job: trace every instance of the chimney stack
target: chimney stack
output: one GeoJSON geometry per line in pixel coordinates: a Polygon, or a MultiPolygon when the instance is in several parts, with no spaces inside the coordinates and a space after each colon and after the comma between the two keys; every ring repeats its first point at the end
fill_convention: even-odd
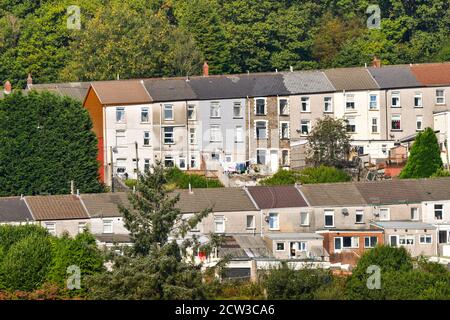
{"type": "Polygon", "coordinates": [[[209,66],[207,62],[205,60],[203,67],[203,75],[204,77],[208,77],[209,75],[209,66]]]}
{"type": "Polygon", "coordinates": [[[381,61],[382,60],[378,59],[375,55],[372,62],[372,66],[376,68],[381,68],[381,61]]]}
{"type": "Polygon", "coordinates": [[[28,74],[27,83],[27,88],[28,90],[31,89],[31,88],[33,84],[33,80],[31,74],[31,73],[28,74]]]}
{"type": "Polygon", "coordinates": [[[12,87],[10,81],[6,81],[4,85],[4,93],[6,94],[10,94],[12,90],[12,87]]]}

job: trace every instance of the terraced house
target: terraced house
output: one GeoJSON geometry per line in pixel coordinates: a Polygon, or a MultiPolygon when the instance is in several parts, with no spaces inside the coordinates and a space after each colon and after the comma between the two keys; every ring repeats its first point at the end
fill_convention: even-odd
{"type": "Polygon", "coordinates": [[[110,184],[112,174],[132,177],[158,160],[169,166],[174,165],[184,170],[206,172],[235,171],[237,166],[246,167],[251,164],[263,174],[270,174],[281,168],[303,168],[306,164],[307,137],[317,120],[327,115],[346,120],[354,154],[365,155],[373,164],[384,163],[398,156],[393,147],[404,146],[404,159],[417,133],[430,126],[435,130],[439,140],[444,164],[449,166],[448,139],[450,128],[450,63],[438,63],[384,66],[375,58],[372,66],[321,70],[210,76],[205,63],[203,76],[183,78],[165,78],[109,81],[85,83],[33,84],[30,79],[27,89],[47,90],[83,101],[91,116],[99,143],[99,157],[102,179],[110,184]]]}

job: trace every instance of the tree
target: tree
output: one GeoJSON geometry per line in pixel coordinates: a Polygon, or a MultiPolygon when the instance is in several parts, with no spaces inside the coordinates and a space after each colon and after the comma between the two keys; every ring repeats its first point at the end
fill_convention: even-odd
{"type": "Polygon", "coordinates": [[[328,167],[322,165],[318,167],[310,167],[299,171],[291,170],[285,170],[281,169],[275,173],[272,177],[266,178],[259,182],[259,184],[264,185],[292,185],[296,183],[308,184],[325,183],[345,182],[351,180],[351,178],[345,171],[338,169],[334,167],[328,167]]]}
{"type": "Polygon", "coordinates": [[[212,211],[208,208],[188,219],[183,219],[180,210],[175,207],[180,195],[172,195],[165,188],[167,181],[164,169],[159,163],[139,178],[135,193],[129,194],[131,208],[119,207],[124,217],[125,226],[129,231],[134,243],[131,251],[126,251],[124,256],[115,257],[112,271],[89,277],[88,281],[90,297],[96,299],[200,299],[205,298],[206,291],[204,289],[200,267],[195,265],[189,260],[186,248],[195,245],[195,240],[186,239],[187,233],[212,211]],[[177,239],[182,241],[184,238],[183,244],[178,244],[177,239]]]}
{"type": "Polygon", "coordinates": [[[8,252],[4,257],[2,262],[0,271],[1,279],[0,283],[8,290],[24,290],[29,291],[38,288],[44,282],[52,259],[50,243],[49,239],[40,235],[32,235],[23,239],[12,245],[8,252]]]}
{"type": "Polygon", "coordinates": [[[425,130],[417,135],[414,143],[411,149],[409,157],[404,168],[400,174],[400,178],[404,179],[411,178],[426,178],[430,177],[444,167],[441,157],[439,144],[432,128],[426,128],[425,130]]]}
{"type": "Polygon", "coordinates": [[[98,181],[97,138],[91,130],[92,124],[89,115],[79,102],[67,97],[61,97],[47,92],[41,93],[32,91],[26,95],[15,93],[8,95],[0,101],[0,196],[16,195],[23,194],[27,195],[47,193],[54,194],[66,194],[70,192],[70,180],[74,181],[77,188],[82,192],[100,192],[104,189],[98,181]]]}
{"type": "Polygon", "coordinates": [[[350,137],[347,131],[345,119],[334,119],[331,117],[327,116],[318,120],[308,137],[309,146],[308,154],[309,152],[308,159],[315,165],[321,165],[336,166],[347,160],[350,148],[350,137]]]}

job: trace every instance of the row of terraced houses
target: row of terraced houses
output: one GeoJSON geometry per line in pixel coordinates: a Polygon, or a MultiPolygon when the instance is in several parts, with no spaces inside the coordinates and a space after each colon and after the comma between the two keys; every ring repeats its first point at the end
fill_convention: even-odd
{"type": "Polygon", "coordinates": [[[205,62],[203,76],[184,78],[165,78],[87,82],[83,83],[33,84],[29,77],[28,89],[47,90],[78,98],[89,111],[99,143],[99,157],[102,179],[109,185],[114,174],[135,178],[138,171],[143,171],[157,161],[191,171],[221,171],[240,166],[256,165],[259,172],[270,174],[281,168],[299,169],[305,166],[307,138],[317,120],[326,116],[345,119],[355,154],[366,155],[372,164],[383,163],[390,158],[392,148],[403,144],[407,149],[417,133],[427,127],[433,128],[437,133],[445,166],[449,165],[448,136],[450,129],[450,63],[442,63],[381,66],[379,59],[374,59],[373,66],[322,70],[243,74],[239,75],[209,75],[208,66],[205,62]]]}
{"type": "MultiPolygon", "coordinates": [[[[255,275],[257,270],[266,268],[282,261],[287,261],[295,267],[301,267],[306,264],[326,268],[351,269],[364,252],[379,244],[404,247],[415,257],[424,256],[442,263],[450,263],[450,178],[402,180],[287,186],[195,189],[173,191],[181,197],[176,206],[185,220],[210,207],[213,211],[186,236],[196,235],[200,242],[207,242],[210,233],[223,234],[224,241],[213,256],[206,257],[202,252],[196,252],[197,260],[211,266],[224,256],[231,258],[228,268],[229,277],[250,277],[255,275]]],[[[61,235],[66,232],[73,236],[87,228],[94,234],[100,246],[129,245],[132,240],[125,226],[117,205],[130,206],[127,193],[118,193],[33,196],[0,198],[0,224],[20,224],[33,223],[41,225],[54,235],[61,235]]]]}

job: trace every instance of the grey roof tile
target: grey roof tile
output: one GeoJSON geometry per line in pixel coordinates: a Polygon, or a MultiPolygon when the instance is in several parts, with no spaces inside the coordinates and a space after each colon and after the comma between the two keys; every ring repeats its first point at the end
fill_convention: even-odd
{"type": "Polygon", "coordinates": [[[400,88],[417,87],[421,87],[422,85],[416,78],[412,72],[410,67],[406,65],[395,65],[391,66],[382,66],[381,68],[377,68],[369,67],[368,70],[378,84],[381,89],[400,88]]]}
{"type": "Polygon", "coordinates": [[[284,208],[295,207],[306,207],[308,206],[305,200],[298,190],[293,186],[251,186],[253,187],[248,187],[248,191],[253,199],[256,203],[260,209],[284,208]]]}
{"type": "Polygon", "coordinates": [[[331,83],[322,71],[297,71],[295,72],[283,73],[284,83],[290,94],[316,93],[327,92],[334,92],[335,90],[331,83]]]}
{"type": "Polygon", "coordinates": [[[325,74],[332,84],[337,91],[348,90],[346,91],[359,90],[364,90],[379,89],[378,85],[373,78],[367,69],[368,68],[340,68],[338,69],[332,69],[324,70],[325,74]]]}
{"type": "Polygon", "coordinates": [[[24,200],[19,197],[8,197],[4,198],[0,198],[0,222],[16,222],[29,221],[33,221],[31,214],[28,209],[24,200]]]}

